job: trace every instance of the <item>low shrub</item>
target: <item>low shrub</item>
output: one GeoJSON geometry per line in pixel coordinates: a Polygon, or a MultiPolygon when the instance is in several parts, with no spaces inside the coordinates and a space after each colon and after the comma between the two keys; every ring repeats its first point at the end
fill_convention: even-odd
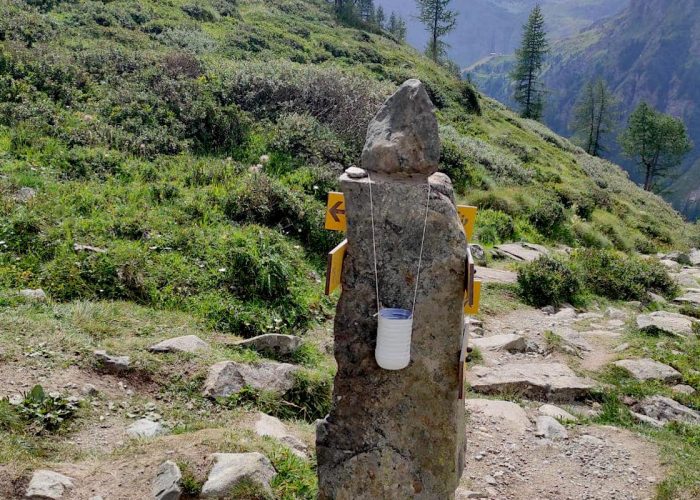
{"type": "Polygon", "coordinates": [[[557,306],[563,303],[577,303],[583,290],[581,282],[576,274],[567,263],[562,260],[547,256],[541,256],[536,260],[520,267],[518,271],[518,284],[522,298],[529,304],[538,307],[549,305],[557,306]]]}
{"type": "Polygon", "coordinates": [[[669,298],[673,297],[677,292],[677,286],[668,273],[665,267],[655,260],[646,260],[639,257],[628,255],[612,250],[577,249],[572,255],[572,262],[588,289],[595,294],[615,300],[645,300],[649,292],[657,293],[669,298]]]}
{"type": "Polygon", "coordinates": [[[547,237],[555,237],[566,221],[566,212],[564,206],[557,200],[549,196],[545,196],[538,201],[529,211],[529,220],[537,229],[541,233],[547,237]]]}
{"type": "Polygon", "coordinates": [[[313,163],[344,162],[346,158],[345,146],[339,138],[327,127],[321,124],[313,117],[307,114],[288,113],[280,116],[273,129],[273,138],[270,144],[271,150],[291,155],[294,159],[313,163]]]}
{"type": "Polygon", "coordinates": [[[483,244],[491,245],[510,240],[514,237],[515,231],[514,219],[509,215],[496,210],[485,209],[478,211],[476,225],[476,240],[483,244]]]}

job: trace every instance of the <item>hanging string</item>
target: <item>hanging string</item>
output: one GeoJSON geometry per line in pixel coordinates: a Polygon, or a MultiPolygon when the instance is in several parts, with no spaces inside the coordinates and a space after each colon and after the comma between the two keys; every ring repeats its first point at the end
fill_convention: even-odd
{"type": "Polygon", "coordinates": [[[372,180],[368,171],[369,190],[370,196],[371,220],[372,237],[373,253],[374,271],[375,277],[375,286],[377,306],[377,314],[379,313],[381,308],[380,303],[379,289],[378,282],[377,261],[376,248],[375,230],[374,211],[373,207],[372,186],[372,180]]]}
{"type": "MultiPolygon", "coordinates": [[[[377,314],[381,309],[378,276],[375,225],[371,176],[368,171],[369,190],[370,198],[371,224],[372,234],[373,258],[375,281],[375,288],[377,304],[377,314]]],[[[419,257],[418,267],[411,312],[413,316],[415,310],[419,281],[422,263],[422,259],[428,219],[431,190],[431,186],[428,180],[427,198],[424,222],[419,257]]]]}
{"type": "Polygon", "coordinates": [[[425,237],[426,233],[428,216],[429,210],[429,205],[431,190],[431,186],[428,180],[428,194],[427,198],[423,230],[420,250],[418,268],[416,279],[416,282],[412,307],[412,315],[414,314],[417,297],[418,288],[421,269],[425,237]]]}

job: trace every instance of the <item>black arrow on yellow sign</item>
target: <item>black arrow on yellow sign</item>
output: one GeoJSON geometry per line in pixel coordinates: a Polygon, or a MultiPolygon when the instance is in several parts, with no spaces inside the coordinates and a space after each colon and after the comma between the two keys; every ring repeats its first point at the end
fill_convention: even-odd
{"type": "Polygon", "coordinates": [[[346,215],[346,210],[339,208],[344,205],[344,201],[337,201],[334,205],[329,208],[329,212],[334,221],[338,223],[340,222],[340,217],[339,219],[338,215],[346,215]]]}

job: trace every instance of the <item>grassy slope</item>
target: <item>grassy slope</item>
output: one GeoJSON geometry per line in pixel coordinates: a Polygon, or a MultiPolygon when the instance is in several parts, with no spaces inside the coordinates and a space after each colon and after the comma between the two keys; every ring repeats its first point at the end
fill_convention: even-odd
{"type": "MultiPolygon", "coordinates": [[[[132,355],[138,369],[148,377],[147,392],[163,396],[168,417],[184,432],[201,426],[214,427],[238,415],[196,397],[205,367],[219,359],[257,360],[257,356],[218,346],[212,354],[187,358],[189,380],[178,382],[171,359],[143,353],[145,345],[176,333],[195,333],[216,343],[225,336],[246,336],[273,331],[302,334],[330,315],[332,303],[321,296],[322,255],[338,238],[322,230],[323,200],[340,170],[356,161],[367,121],[385,96],[406,78],[421,77],[438,106],[445,151],[443,167],[456,180],[460,199],[481,206],[478,234],[484,244],[523,238],[539,242],[651,250],[689,245],[689,229],[662,200],[639,190],[613,165],[589,157],[540,125],[522,120],[492,100],[481,98],[482,116],[469,112],[464,85],[408,47],[381,35],[336,24],[325,2],[291,1],[241,2],[233,10],[225,0],[211,1],[204,12],[180,9],[188,3],[135,1],[58,3],[43,12],[18,1],[0,5],[0,242],[0,311],[3,317],[2,345],[5,359],[22,363],[27,349],[50,352],[37,366],[91,368],[90,350],[100,347],[132,355]],[[42,286],[56,302],[35,306],[15,297],[13,289],[42,286]],[[248,171],[263,153],[271,156],[261,175],[248,171]],[[35,188],[38,195],[27,202],[17,198],[21,187],[35,188]],[[542,222],[542,214],[561,214],[555,227],[542,222]],[[74,244],[98,246],[106,253],[75,249],[74,244]],[[201,412],[195,418],[188,403],[201,412]]],[[[13,436],[0,447],[0,462],[81,458],[68,438],[57,439],[55,446],[35,437],[13,436]]],[[[303,360],[316,384],[311,397],[326,390],[332,368],[311,346],[303,360]]],[[[290,474],[310,475],[309,464],[300,464],[290,474]]],[[[279,495],[289,484],[277,485],[279,495]]]]}

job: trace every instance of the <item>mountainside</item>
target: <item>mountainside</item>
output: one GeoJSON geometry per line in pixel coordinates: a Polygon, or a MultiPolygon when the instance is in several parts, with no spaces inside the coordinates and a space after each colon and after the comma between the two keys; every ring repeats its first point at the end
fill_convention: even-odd
{"type": "MultiPolygon", "coordinates": [[[[598,23],[574,37],[554,43],[542,78],[550,92],[544,121],[559,133],[566,134],[571,112],[581,88],[590,78],[602,77],[623,102],[624,120],[640,101],[646,101],[662,111],[683,119],[696,145],[700,144],[700,15],[700,3],[694,0],[683,0],[675,2],[634,0],[623,12],[607,21],[598,23]]],[[[700,213],[700,203],[692,200],[700,199],[700,148],[696,147],[682,167],[680,176],[669,188],[665,196],[679,209],[695,219],[700,213]]],[[[510,102],[510,89],[506,76],[511,64],[510,58],[497,58],[474,69],[473,75],[482,90],[503,102],[510,102]]],[[[612,159],[622,162],[633,176],[637,176],[636,168],[612,150],[612,159]]]]}
{"type": "MultiPolygon", "coordinates": [[[[482,488],[493,498],[600,497],[698,498],[698,431],[679,422],[662,428],[638,426],[627,406],[644,396],[661,395],[700,410],[700,390],[698,326],[690,317],[680,320],[680,335],[637,331],[639,311],[663,308],[700,318],[700,307],[671,302],[684,286],[685,300],[699,304],[700,275],[700,258],[700,234],[658,196],[642,191],[615,165],[588,155],[538,122],[525,120],[387,34],[340,24],[327,0],[3,0],[0,9],[0,498],[134,499],[182,494],[181,498],[232,498],[317,499],[315,422],[329,413],[336,370],[332,326],[337,296],[323,296],[326,256],[344,235],[323,229],[327,192],[338,190],[338,174],[359,161],[369,121],[399,84],[420,77],[436,107],[442,145],[440,169],[452,178],[457,202],[479,207],[473,240],[484,248],[478,274],[484,280],[477,336],[508,338],[506,346],[474,344],[468,371],[483,360],[499,375],[527,377],[522,403],[499,401],[493,409],[523,414],[496,434],[478,430],[501,418],[472,411],[466,437],[475,450],[500,450],[498,454],[468,455],[462,490],[482,488]],[[570,397],[576,421],[560,429],[571,438],[545,444],[533,427],[545,401],[570,397]],[[609,363],[621,356],[650,358],[673,371],[669,381],[686,386],[682,395],[659,381],[635,381],[609,363]],[[670,251],[677,263],[654,259],[654,253],[670,251]],[[552,446],[558,446],[556,468],[552,468],[552,446]],[[503,439],[518,445],[503,450],[503,439]]],[[[472,385],[488,396],[490,375],[472,385]]],[[[524,385],[517,379],[504,390],[524,385]]]]}
{"type": "MultiPolygon", "coordinates": [[[[553,38],[561,38],[572,35],[593,22],[616,13],[628,4],[629,0],[533,0],[453,0],[450,5],[451,9],[458,12],[457,29],[445,38],[450,45],[449,56],[462,67],[467,67],[492,54],[511,54],[520,42],[521,28],[534,5],[540,2],[548,22],[548,30],[553,38]]],[[[388,0],[376,0],[375,4],[383,7],[387,13],[394,11],[401,14],[407,21],[408,31],[407,39],[409,43],[420,50],[424,48],[428,38],[424,26],[415,18],[417,11],[414,1],[388,0]]]]}

